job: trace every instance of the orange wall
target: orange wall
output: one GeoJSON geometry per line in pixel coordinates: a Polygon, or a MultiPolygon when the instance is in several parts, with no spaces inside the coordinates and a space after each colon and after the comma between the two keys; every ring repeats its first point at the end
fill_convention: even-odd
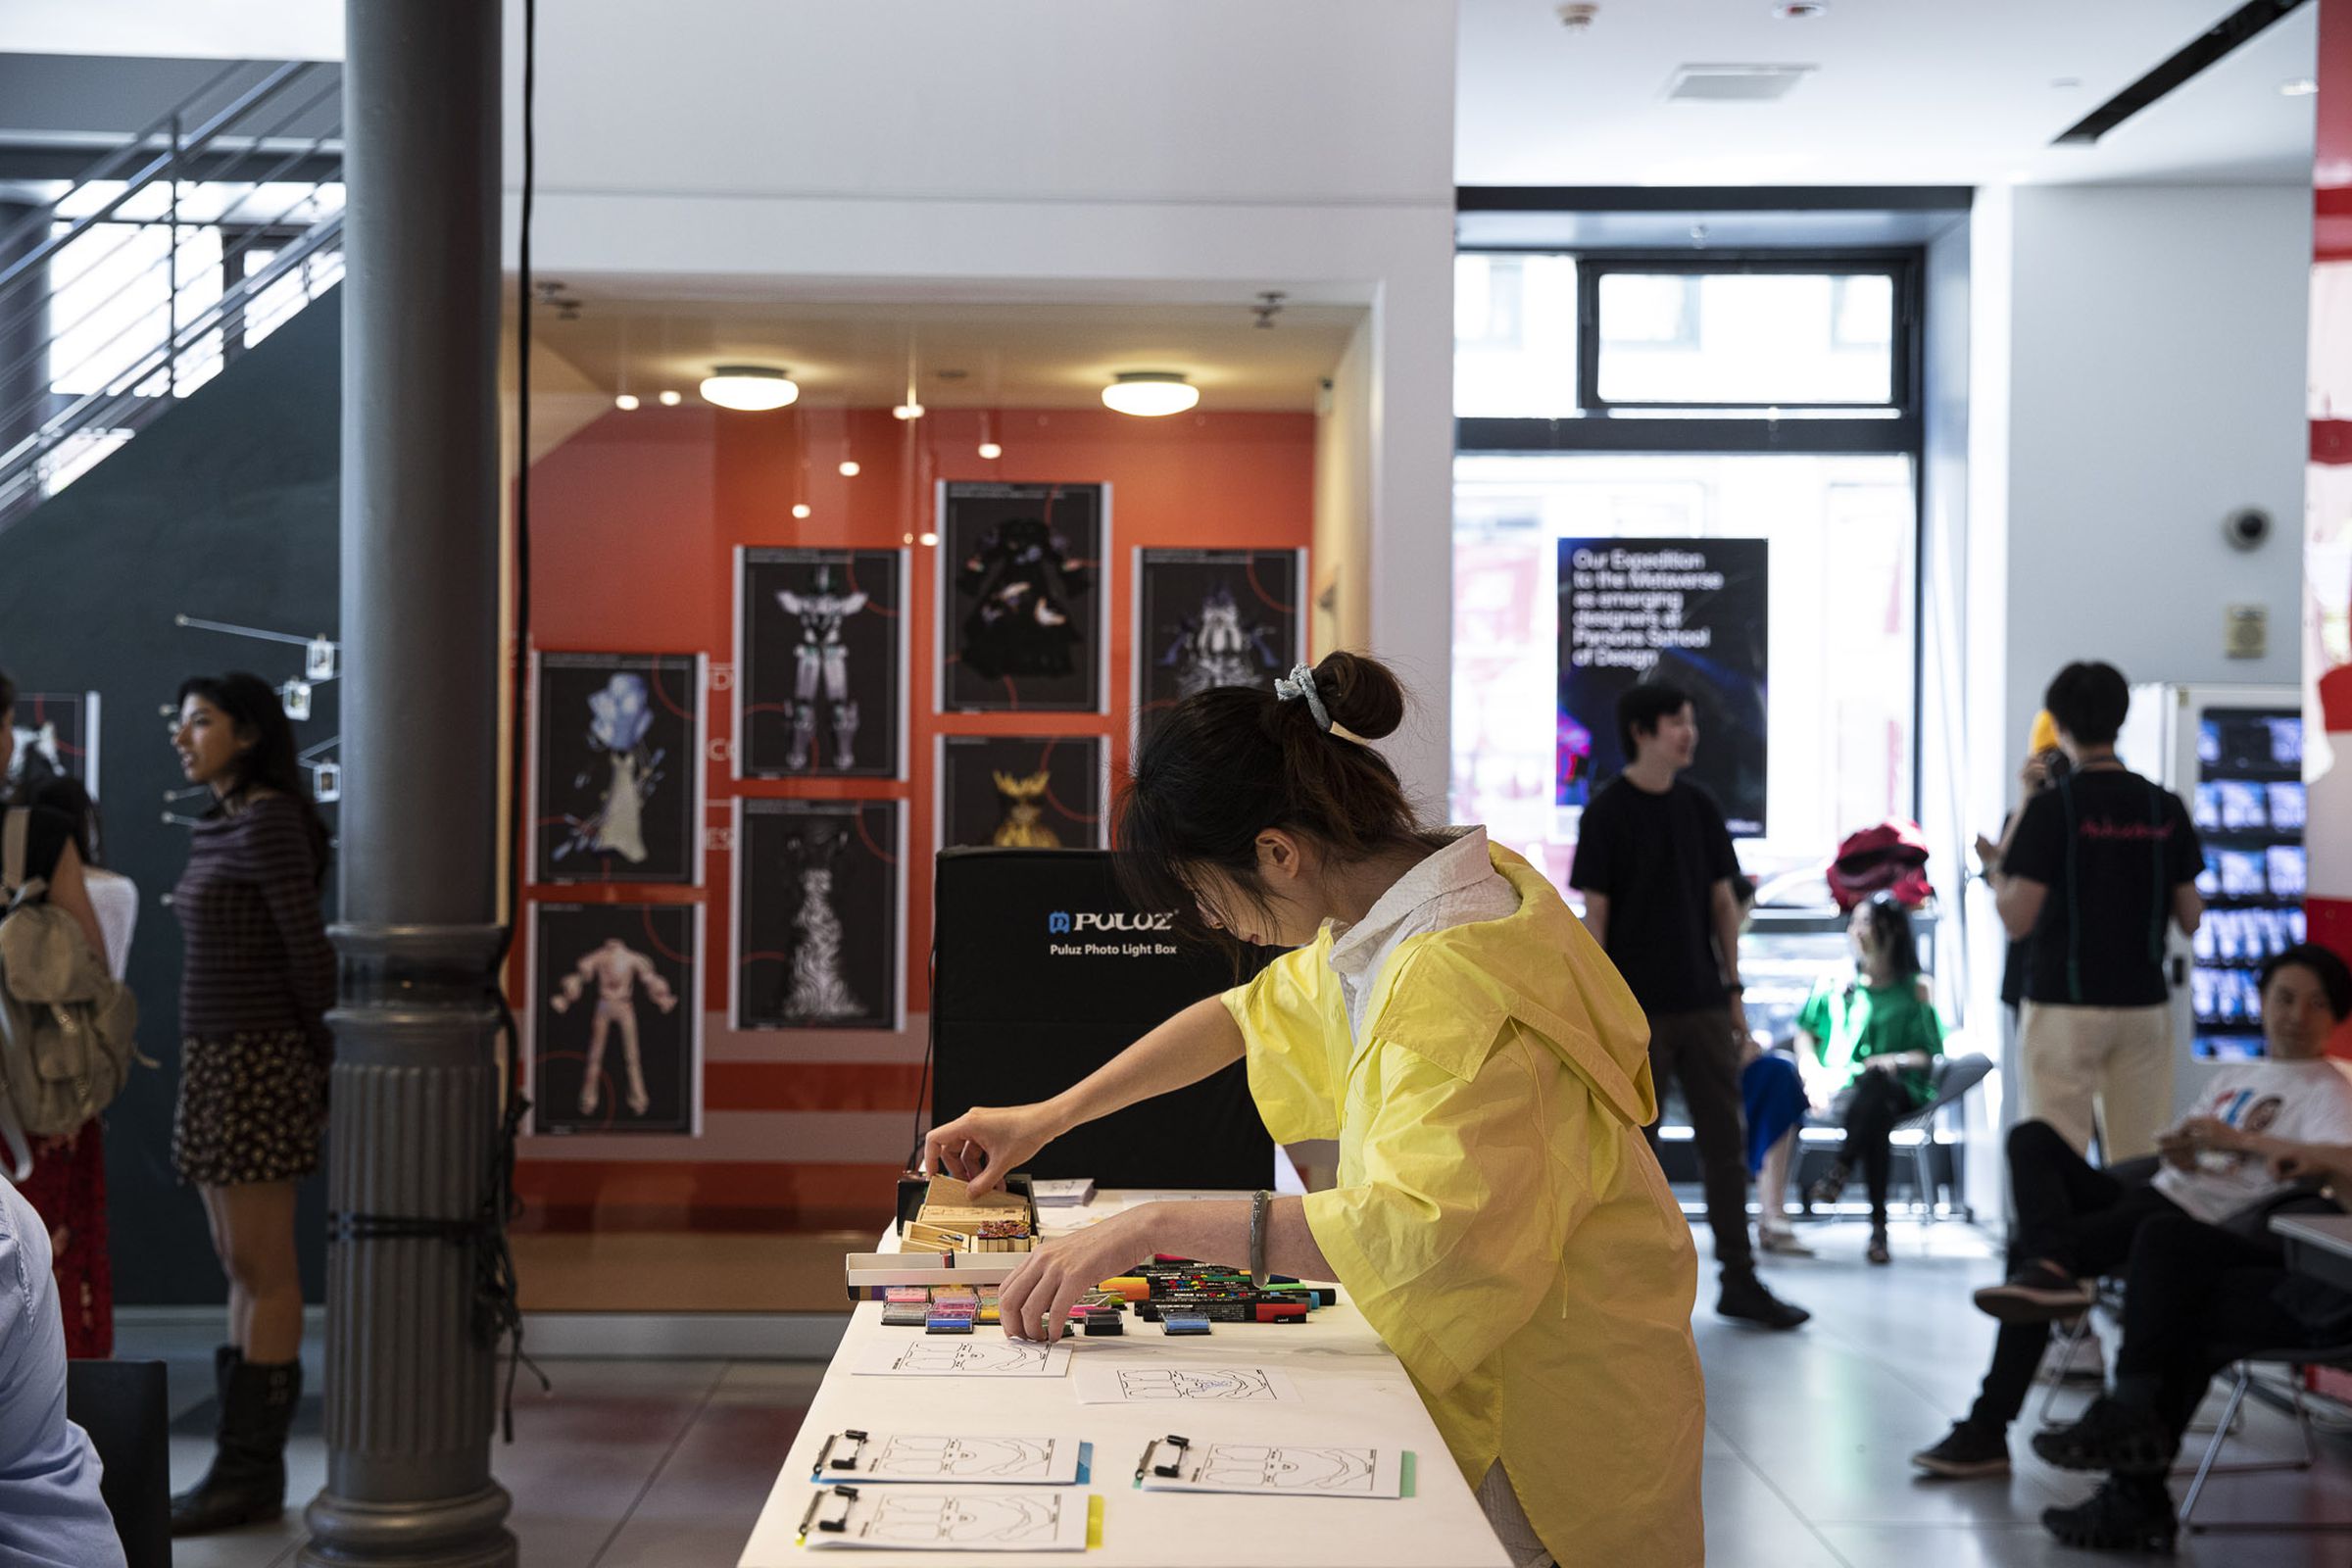
{"type": "MultiPolygon", "coordinates": [[[[1115,772],[1125,767],[1133,673],[1133,552],[1137,547],[1306,548],[1312,538],[1315,421],[1311,415],[1200,414],[1147,421],[1102,411],[1004,412],[992,422],[1004,458],[979,459],[980,416],[950,412],[904,423],[881,410],[789,410],[762,415],[654,407],[604,416],[531,469],[533,645],[543,651],[702,654],[715,670],[734,659],[733,553],[738,546],[908,547],[912,659],[907,780],[734,780],[729,762],[706,758],[707,828],[725,827],[734,797],[898,799],[906,802],[907,1014],[918,1031],[928,1003],[919,957],[930,943],[935,738],[943,734],[1106,735],[1115,772]],[[933,714],[938,653],[936,551],[904,541],[933,528],[938,480],[1109,484],[1111,552],[1103,586],[1112,654],[1108,714],[933,714]],[[836,471],[845,456],[862,465],[856,479],[836,471]],[[808,520],[791,517],[796,500],[813,507],[808,520]]],[[[697,1228],[860,1223],[887,1215],[896,1164],[719,1163],[664,1158],[661,1141],[630,1161],[533,1161],[527,1140],[516,1184],[543,1223],[685,1224],[697,1228]]],[[[876,1111],[914,1108],[917,1069],[903,1064],[717,1062],[705,1066],[707,1110],[876,1111]]],[[[715,846],[707,853],[705,888],[529,887],[532,900],[705,901],[704,1003],[713,1028],[724,1026],[732,956],[729,855],[715,846]]],[[[709,692],[710,740],[732,740],[734,695],[709,692]]]]}

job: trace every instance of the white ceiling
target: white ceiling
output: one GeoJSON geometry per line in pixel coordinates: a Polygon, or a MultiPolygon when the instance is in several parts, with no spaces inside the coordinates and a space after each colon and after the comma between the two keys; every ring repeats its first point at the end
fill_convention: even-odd
{"type": "Polygon", "coordinates": [[[696,384],[717,363],[744,362],[787,368],[814,404],[889,407],[904,398],[911,347],[920,402],[935,408],[1099,408],[1101,390],[1121,370],[1171,369],[1185,373],[1201,389],[1203,412],[1312,411],[1321,379],[1333,372],[1364,312],[1359,306],[1287,304],[1271,329],[1258,329],[1247,297],[1219,305],[814,303],[747,289],[737,297],[682,297],[671,287],[592,279],[572,291],[582,300],[578,320],[564,321],[546,310],[533,312],[533,333],[606,390],[627,389],[650,401],[666,386],[693,396],[696,384]]]}
{"type": "Polygon", "coordinates": [[[1600,0],[1596,19],[1580,34],[1561,26],[1554,0],[1461,0],[1456,169],[1461,185],[1972,185],[2007,182],[2307,182],[2311,174],[2313,99],[2281,97],[2280,83],[2312,74],[2317,51],[2314,0],[2089,148],[2051,148],[2058,134],[2238,7],[2240,0],[1830,0],[1827,15],[1806,22],[1776,19],[1773,0],[1600,0]],[[1663,91],[1682,64],[1811,65],[1817,68],[1779,103],[1667,103],[1663,91]]]}

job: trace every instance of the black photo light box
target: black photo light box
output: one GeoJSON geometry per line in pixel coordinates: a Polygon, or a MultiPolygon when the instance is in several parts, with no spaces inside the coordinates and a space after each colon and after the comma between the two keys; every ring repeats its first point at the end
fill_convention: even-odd
{"type": "MultiPolygon", "coordinates": [[[[1006,1106],[1046,1100],[1072,1085],[1183,1007],[1239,983],[1229,952],[1180,938],[1161,914],[1135,911],[1117,888],[1110,854],[1100,850],[943,850],[936,858],[932,1125],[942,1125],[976,1104],[1006,1106]]],[[[1249,1094],[1245,1066],[1238,1061],[1208,1079],[1072,1130],[1025,1163],[1037,1179],[1092,1178],[1102,1188],[1258,1189],[1272,1182],[1274,1147],[1249,1094]]],[[[1247,958],[1240,979],[1263,965],[1263,954],[1247,958]]]]}

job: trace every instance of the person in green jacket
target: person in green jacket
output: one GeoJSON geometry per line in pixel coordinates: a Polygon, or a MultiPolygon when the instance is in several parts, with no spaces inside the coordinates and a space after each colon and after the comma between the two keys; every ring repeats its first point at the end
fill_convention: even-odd
{"type": "Polygon", "coordinates": [[[1855,908],[1849,928],[1857,974],[1845,981],[1824,980],[1797,1014],[1798,1059],[1812,1102],[1842,1124],[1847,1138],[1832,1169],[1807,1190],[1810,1204],[1834,1205],[1858,1165],[1870,1199],[1871,1237],[1867,1255],[1873,1264],[1887,1264],[1886,1209],[1893,1126],[1929,1103],[1933,1097],[1932,1066],[1942,1049],[1941,1030],[1923,976],[1909,915],[1891,897],[1882,893],[1855,908]]]}

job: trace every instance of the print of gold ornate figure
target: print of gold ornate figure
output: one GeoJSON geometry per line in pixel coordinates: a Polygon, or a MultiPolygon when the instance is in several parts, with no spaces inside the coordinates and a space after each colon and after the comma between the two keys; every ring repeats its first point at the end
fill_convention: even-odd
{"type": "Polygon", "coordinates": [[[858,703],[849,697],[847,661],[848,651],[842,640],[842,622],[865,609],[869,598],[864,592],[835,593],[832,567],[819,564],[814,570],[811,593],[800,594],[784,589],[774,596],[784,611],[800,619],[800,641],[796,653],[796,684],[787,765],[794,772],[808,766],[816,750],[816,701],[820,685],[829,708],[837,770],[847,771],[855,765],[854,744],[859,720],[858,703]]]}
{"type": "Polygon", "coordinates": [[[1041,802],[1050,788],[1050,774],[1042,770],[1024,777],[994,770],[992,776],[997,790],[1005,802],[1005,815],[993,834],[992,843],[997,847],[1054,849],[1063,847],[1057,833],[1044,821],[1041,802]]]}
{"type": "Polygon", "coordinates": [[[610,1031],[618,1026],[626,1080],[625,1104],[632,1115],[643,1116],[651,1102],[644,1080],[633,990],[640,981],[657,1007],[666,1015],[677,1005],[677,996],[650,959],[613,937],[583,956],[549,1004],[557,1014],[565,1014],[592,982],[598,993],[578,1104],[581,1115],[594,1115],[601,1102],[602,1064],[610,1031]]]}

